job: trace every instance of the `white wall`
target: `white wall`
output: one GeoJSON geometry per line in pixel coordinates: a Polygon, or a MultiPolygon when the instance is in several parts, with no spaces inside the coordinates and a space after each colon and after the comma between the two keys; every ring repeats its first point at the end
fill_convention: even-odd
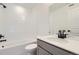
{"type": "Polygon", "coordinates": [[[71,33],[74,34],[79,35],[79,4],[74,4],[74,6],[68,8],[68,23],[70,30],[71,28],[71,33]]]}
{"type": "Polygon", "coordinates": [[[37,31],[36,29],[37,33],[36,31],[37,36],[39,36],[48,35],[49,33],[49,10],[48,6],[44,4],[40,4],[40,5],[35,7],[35,8],[32,9],[33,13],[33,18],[31,19],[36,20],[36,25],[37,31]]]}
{"type": "Polygon", "coordinates": [[[41,35],[48,35],[49,30],[48,19],[48,6],[47,6],[43,4],[41,4],[31,9],[32,8],[27,8],[24,6],[23,6],[16,4],[6,4],[7,8],[0,8],[0,27],[1,25],[0,29],[0,33],[4,35],[5,35],[5,36],[7,40],[7,42],[11,42],[10,43],[12,42],[14,44],[18,44],[18,42],[23,43],[24,42],[28,43],[34,41],[36,41],[36,36],[41,35]]]}
{"type": "Polygon", "coordinates": [[[1,29],[0,32],[1,34],[5,35],[5,36],[7,40],[7,42],[12,42],[16,44],[18,42],[24,41],[22,42],[26,41],[28,43],[32,41],[35,41],[34,36],[33,38],[34,34],[33,31],[35,28],[33,24],[34,23],[36,22],[31,20],[33,19],[31,18],[32,14],[31,16],[32,12],[31,13],[32,10],[19,5],[13,4],[6,4],[7,8],[0,8],[0,22],[1,20],[0,25],[1,26],[0,29],[1,29]]]}
{"type": "Polygon", "coordinates": [[[3,17],[4,19],[4,14],[2,13],[4,13],[3,9],[0,9],[0,33],[3,33],[4,29],[3,31],[3,26],[2,26],[4,21],[3,17]]]}
{"type": "Polygon", "coordinates": [[[58,10],[53,10],[53,8],[50,12],[50,20],[51,32],[53,34],[55,34],[59,31],[57,30],[66,29],[68,28],[67,21],[68,17],[67,10],[65,7],[61,7],[61,8],[56,9],[58,10]]]}
{"type": "MultiPolygon", "coordinates": [[[[71,30],[71,34],[78,34],[79,36],[79,4],[74,4],[74,6],[69,7],[70,4],[68,4],[60,8],[57,8],[55,11],[55,8],[50,11],[50,22],[51,30],[52,34],[57,33],[58,30],[61,29],[67,29],[71,30]]],[[[50,9],[51,9],[51,8],[50,7],[50,9]]]]}

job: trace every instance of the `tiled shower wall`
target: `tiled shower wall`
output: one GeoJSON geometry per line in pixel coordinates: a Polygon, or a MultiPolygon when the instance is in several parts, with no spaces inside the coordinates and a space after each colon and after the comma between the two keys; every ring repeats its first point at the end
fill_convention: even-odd
{"type": "Polygon", "coordinates": [[[48,23],[48,11],[49,13],[48,8],[46,5],[42,4],[38,5],[39,6],[35,5],[37,6],[33,8],[29,8],[30,4],[24,4],[29,6],[28,7],[28,8],[19,4],[9,3],[11,4],[8,3],[4,4],[8,7],[6,8],[0,8],[0,34],[2,34],[6,37],[7,41],[8,42],[12,43],[17,44],[17,42],[24,42],[25,41],[27,43],[34,41],[36,41],[36,36],[39,35],[48,35],[49,30],[48,23]]]}

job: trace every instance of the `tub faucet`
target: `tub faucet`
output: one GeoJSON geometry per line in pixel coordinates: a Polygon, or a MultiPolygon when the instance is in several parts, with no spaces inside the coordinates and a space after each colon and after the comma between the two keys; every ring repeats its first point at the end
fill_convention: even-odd
{"type": "Polygon", "coordinates": [[[0,40],[3,36],[4,39],[4,37],[1,33],[0,35],[0,40]]]}
{"type": "Polygon", "coordinates": [[[0,42],[6,42],[8,40],[5,39],[1,39],[5,37],[1,34],[0,35],[0,42]]]}
{"type": "Polygon", "coordinates": [[[6,42],[7,40],[5,38],[4,40],[0,40],[0,42],[6,42]]]}

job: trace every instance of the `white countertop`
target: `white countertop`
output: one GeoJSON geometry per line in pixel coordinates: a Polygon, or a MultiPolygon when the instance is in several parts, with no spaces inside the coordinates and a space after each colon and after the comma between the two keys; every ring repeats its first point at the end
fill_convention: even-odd
{"type": "Polygon", "coordinates": [[[64,49],[70,51],[74,53],[79,54],[79,36],[74,36],[67,38],[63,39],[59,38],[56,37],[58,36],[52,35],[48,35],[50,36],[36,37],[39,39],[47,42],[54,45],[64,49]]]}

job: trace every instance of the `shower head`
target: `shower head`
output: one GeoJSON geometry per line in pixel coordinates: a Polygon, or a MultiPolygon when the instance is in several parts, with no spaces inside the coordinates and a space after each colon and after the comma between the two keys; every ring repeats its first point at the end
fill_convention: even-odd
{"type": "Polygon", "coordinates": [[[5,4],[4,6],[3,4],[3,8],[6,8],[5,4]]]}
{"type": "Polygon", "coordinates": [[[0,3],[1,6],[3,6],[3,8],[7,8],[6,7],[3,3],[0,3]]]}

